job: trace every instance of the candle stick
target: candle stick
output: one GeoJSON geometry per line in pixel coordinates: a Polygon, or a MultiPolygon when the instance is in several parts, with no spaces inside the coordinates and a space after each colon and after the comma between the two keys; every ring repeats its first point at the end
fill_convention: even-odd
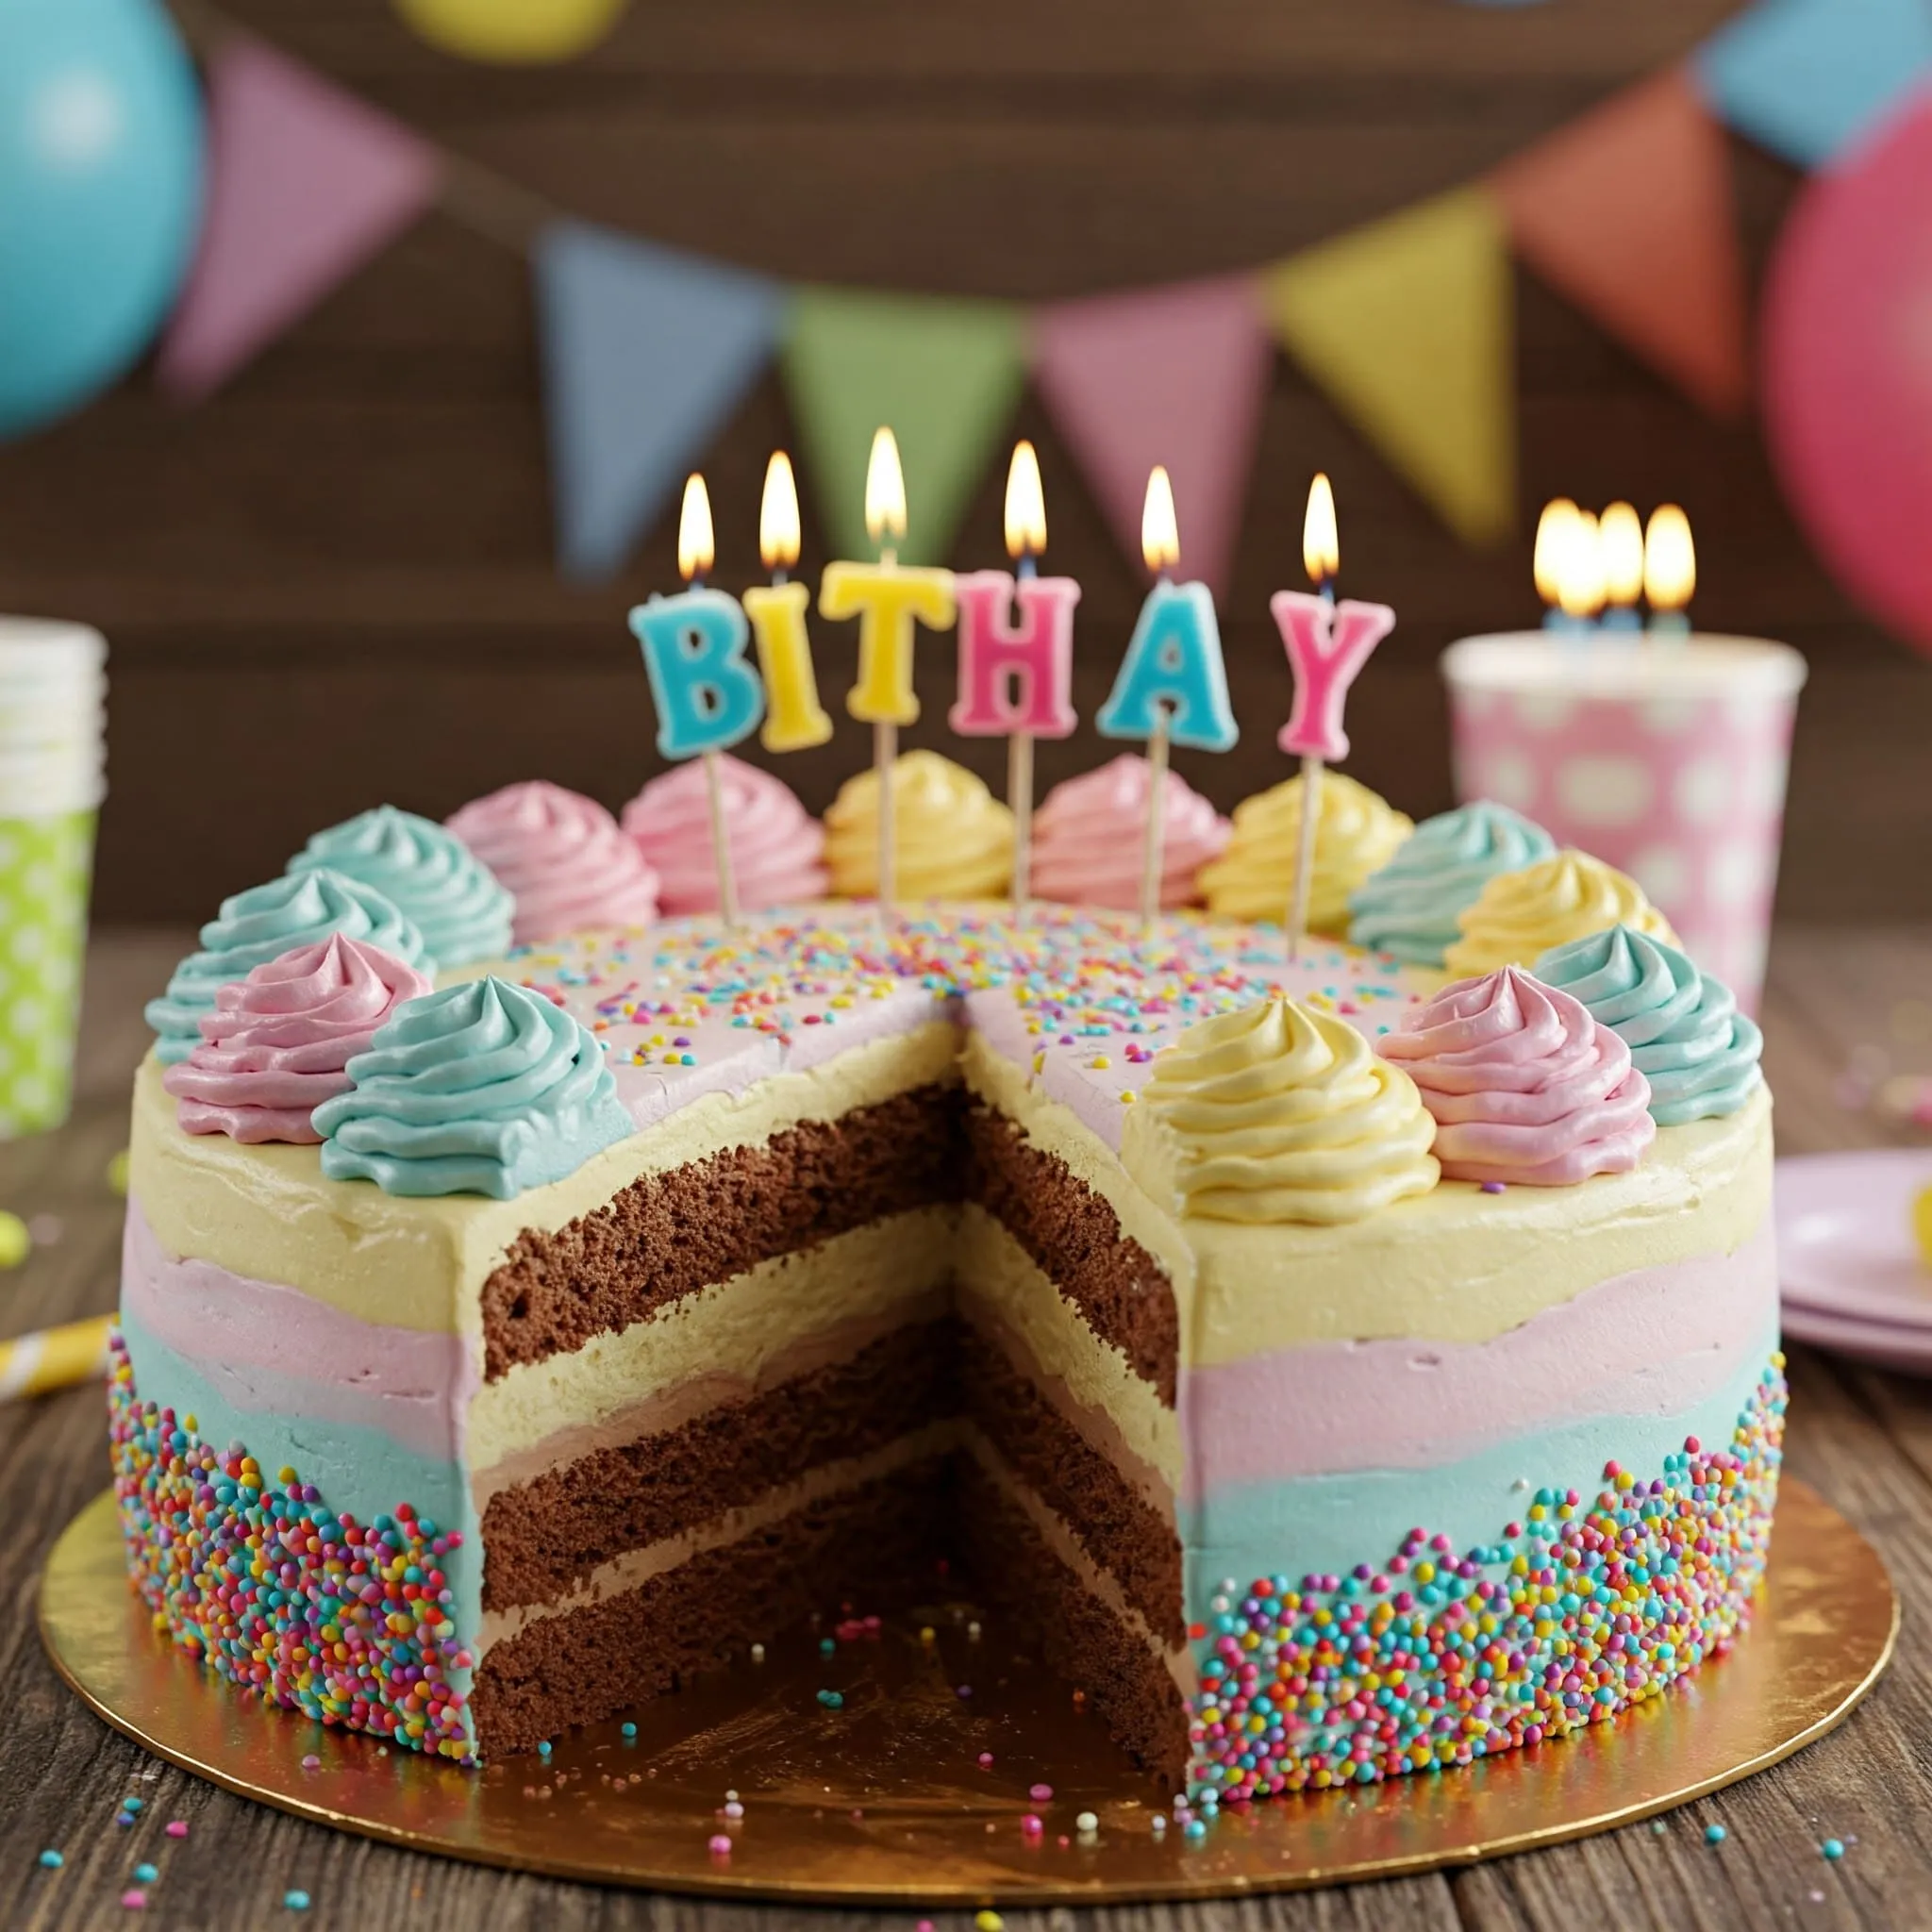
{"type": "Polygon", "coordinates": [[[1203,582],[1174,584],[1169,573],[1180,560],[1177,522],[1168,473],[1158,464],[1151,471],[1143,506],[1142,556],[1158,578],[1143,606],[1112,691],[1094,722],[1102,736],[1145,741],[1150,768],[1141,898],[1142,921],[1151,927],[1158,913],[1164,848],[1164,792],[1170,742],[1222,753],[1233,747],[1239,735],[1228,701],[1224,667],[1211,595],[1203,582]]]}
{"type": "Polygon", "coordinates": [[[1570,521],[1569,533],[1559,555],[1557,591],[1565,633],[1577,638],[1588,638],[1595,632],[1605,599],[1604,561],[1596,516],[1579,508],[1570,521]]]}
{"type": "Polygon", "coordinates": [[[715,552],[709,500],[701,475],[694,474],[687,481],[679,525],[679,569],[688,588],[669,598],[657,595],[629,612],[629,625],[640,643],[658,719],[658,750],[668,760],[703,757],[722,917],[727,926],[736,925],[738,914],[718,755],[756,729],[765,712],[764,692],[758,675],[744,659],[750,632],[744,611],[734,599],[704,584],[715,552]]]}
{"type": "Polygon", "coordinates": [[[772,578],[769,586],[747,587],[741,601],[753,629],[769,709],[759,741],[769,752],[779,753],[808,748],[829,741],[834,727],[819,700],[806,620],[809,595],[807,586],[789,579],[801,553],[801,527],[796,486],[789,456],[782,450],[774,452],[768,464],[760,508],[759,540],[761,558],[772,578]]]}
{"type": "Polygon", "coordinates": [[[827,618],[859,618],[859,675],[846,700],[851,715],[874,725],[874,759],[878,792],[877,835],[878,902],[881,923],[888,921],[896,885],[892,781],[899,725],[915,723],[920,712],[912,678],[915,623],[939,631],[952,626],[956,612],[953,574],[946,570],[899,567],[895,545],[906,534],[907,513],[903,475],[893,432],[883,426],[874,434],[864,493],[867,532],[880,549],[875,565],[838,562],[827,565],[821,583],[820,610],[827,618]]]}
{"type": "Polygon", "coordinates": [[[1644,588],[1644,541],[1642,528],[1634,507],[1621,500],[1608,506],[1600,516],[1597,532],[1606,603],[1600,627],[1607,632],[1638,634],[1642,628],[1642,622],[1636,607],[1644,588]]]}
{"type": "Polygon", "coordinates": [[[1339,541],[1332,492],[1325,475],[1318,473],[1310,488],[1303,538],[1304,563],[1316,593],[1279,591],[1271,599],[1271,610],[1283,639],[1294,681],[1294,699],[1290,717],[1277,741],[1282,750],[1301,758],[1302,786],[1296,864],[1287,922],[1288,958],[1295,960],[1307,928],[1325,765],[1345,758],[1350,745],[1342,723],[1347,691],[1376,645],[1393,628],[1394,612],[1387,606],[1335,600],[1332,582],[1339,570],[1339,541]]]}
{"type": "Polygon", "coordinates": [[[1687,608],[1695,589],[1696,574],[1694,546],[1689,519],[1678,506],[1666,504],[1654,510],[1645,534],[1643,549],[1643,586],[1651,612],[1649,630],[1657,637],[1682,639],[1691,632],[1687,608]]]}
{"type": "Polygon", "coordinates": [[[1009,469],[1005,508],[1005,540],[1017,575],[987,570],[958,576],[955,589],[958,618],[958,698],[948,715],[952,729],[965,736],[1007,735],[1008,741],[1008,801],[1014,816],[1013,905],[1023,909],[1029,896],[1034,738],[1069,736],[1077,723],[1070,700],[1073,619],[1081,588],[1069,577],[1041,578],[1036,562],[1046,542],[1045,512],[1038,462],[1030,442],[1017,443],[1009,469]]]}

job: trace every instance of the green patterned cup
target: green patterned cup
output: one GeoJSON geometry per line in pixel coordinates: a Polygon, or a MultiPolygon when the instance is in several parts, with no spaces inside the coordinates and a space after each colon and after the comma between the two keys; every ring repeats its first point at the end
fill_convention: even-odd
{"type": "Polygon", "coordinates": [[[0,1141],[50,1130],[64,1123],[70,1108],[96,814],[92,808],[41,816],[0,816],[0,1141]]]}

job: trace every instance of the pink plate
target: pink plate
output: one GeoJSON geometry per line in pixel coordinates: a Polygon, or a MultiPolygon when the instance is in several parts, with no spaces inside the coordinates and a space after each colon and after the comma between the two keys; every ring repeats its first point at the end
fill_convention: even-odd
{"type": "Polygon", "coordinates": [[[1932,1150],[1889,1149],[1783,1158],[1775,1164],[1774,1210],[1786,1328],[1806,1340],[1801,1319],[1814,1315],[1840,1325],[1846,1321],[1883,1326],[1900,1336],[1918,1331],[1932,1351],[1932,1275],[1918,1253],[1911,1226],[1912,1201],[1919,1191],[1932,1184],[1932,1150]]]}
{"type": "Polygon", "coordinates": [[[1907,1374],[1932,1374],[1932,1330],[1831,1315],[1790,1302],[1783,1308],[1782,1323],[1785,1341],[1804,1342],[1873,1364],[1907,1374]]]}

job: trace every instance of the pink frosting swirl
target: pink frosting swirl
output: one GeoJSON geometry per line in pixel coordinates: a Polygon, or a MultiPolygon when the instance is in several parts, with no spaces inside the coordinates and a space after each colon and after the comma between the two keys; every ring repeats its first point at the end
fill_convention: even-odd
{"type": "MultiPolygon", "coordinates": [[[[829,883],[823,860],[824,831],[781,779],[726,755],[720,758],[725,820],[736,891],[740,906],[748,910],[823,898],[829,883]]],[[[623,828],[659,874],[663,908],[668,915],[718,910],[718,894],[706,776],[702,759],[691,759],[652,779],[622,811],[623,828]]]]}
{"type": "Polygon", "coordinates": [[[1511,966],[1449,985],[1377,1043],[1382,1055],[1409,1072],[1439,1127],[1434,1148],[1445,1178],[1558,1187],[1634,1168],[1655,1134],[1647,1077],[1633,1065],[1629,1046],[1573,996],[1511,966]]]}
{"type": "Polygon", "coordinates": [[[445,824],[514,896],[513,940],[519,944],[536,943],[591,928],[649,924],[657,916],[659,880],[610,812],[595,801],[544,780],[511,784],[464,806],[445,824]]]}
{"type": "MultiPolygon", "coordinates": [[[[1140,907],[1150,766],[1144,757],[1125,753],[1096,769],[1061,783],[1049,793],[1035,816],[1031,884],[1041,898],[1124,909],[1140,907]]],[[[1230,839],[1230,823],[1172,770],[1163,793],[1161,906],[1177,908],[1197,899],[1196,877],[1202,866],[1220,855],[1230,839]]]]}
{"type": "Polygon", "coordinates": [[[324,1100],[350,1089],[347,1061],[369,1048],[375,1035],[399,1005],[432,991],[431,980],[389,952],[338,933],[282,954],[217,990],[215,1010],[200,1019],[201,1043],[162,1075],[165,1090],[177,1098],[179,1125],[190,1134],[222,1133],[240,1142],[318,1143],[323,1138],[310,1124],[311,1110],[324,1100]]]}

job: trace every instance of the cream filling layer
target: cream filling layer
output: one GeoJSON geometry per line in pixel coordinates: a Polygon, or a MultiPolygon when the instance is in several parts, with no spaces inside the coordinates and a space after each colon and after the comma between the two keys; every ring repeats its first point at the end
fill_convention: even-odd
{"type": "Polygon", "coordinates": [[[959,1030],[945,1021],[871,1041],[807,1070],[777,1074],[741,1093],[708,1093],[652,1127],[606,1148],[566,1179],[503,1203],[472,1194],[423,1199],[390,1196],[371,1182],[325,1179],[315,1146],[243,1145],[222,1136],[182,1132],[152,1053],[136,1076],[130,1144],[130,1182],[167,1252],[210,1261],[238,1275],[296,1289],[364,1321],[420,1330],[480,1334],[480,1285],[525,1228],[553,1231],[603,1206],[645,1174],[663,1173],[736,1147],[756,1145],[804,1121],[831,1120],[921,1086],[957,1080],[959,1030]]]}
{"type": "Polygon", "coordinates": [[[960,1214],[958,1240],[958,1292],[963,1314],[976,1322],[997,1344],[1008,1335],[1018,1342],[1008,1354],[1070,1424],[1102,1454],[1126,1462],[1125,1472],[1145,1492],[1167,1491],[1156,1506],[1169,1516],[1185,1474],[1186,1457],[1179,1420],[1146,1379],[1136,1374],[1124,1352],[1103,1340],[1000,1222],[977,1204],[967,1204],[960,1214]]]}
{"type": "Polygon", "coordinates": [[[1056,1557],[1074,1573],[1076,1580],[1163,1663],[1183,1697],[1191,1697],[1197,1686],[1196,1669],[1190,1646],[1170,1647],[1151,1629],[1141,1612],[1128,1601],[1116,1579],[1090,1557],[1062,1519],[1025,1483],[977,1428],[967,1423],[962,1431],[962,1445],[974,1458],[984,1473],[1024,1514],[1056,1557]]]}
{"type": "Polygon", "coordinates": [[[575,1350],[512,1366],[500,1379],[483,1384],[469,1405],[468,1443],[478,1508],[493,1491],[604,1446],[614,1446],[678,1425],[720,1404],[743,1400],[781,1381],[839,1362],[907,1320],[938,1318],[948,1307],[957,1210],[944,1206],[914,1209],[832,1238],[814,1247],[772,1258],[612,1333],[594,1335],[575,1350]]]}
{"type": "Polygon", "coordinates": [[[948,1417],[860,1457],[819,1466],[793,1482],[774,1487],[756,1502],[725,1513],[682,1535],[625,1552],[599,1566],[570,1592],[547,1602],[483,1611],[479,1620],[476,1649],[479,1662],[495,1644],[510,1641],[541,1620],[590,1608],[608,1599],[637,1589],[698,1556],[754,1536],[795,1511],[841,1491],[855,1490],[956,1448],[959,1441],[958,1420],[948,1417]]]}

